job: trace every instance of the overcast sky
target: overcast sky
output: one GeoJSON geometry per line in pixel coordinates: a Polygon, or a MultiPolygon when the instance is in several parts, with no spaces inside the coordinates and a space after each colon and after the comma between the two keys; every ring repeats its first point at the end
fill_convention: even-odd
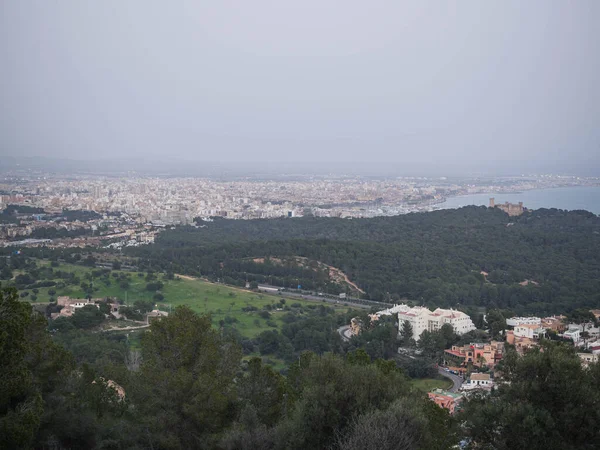
{"type": "Polygon", "coordinates": [[[247,0],[232,1],[170,0],[0,0],[0,156],[43,156],[82,159],[138,158],[228,162],[253,161],[273,166],[283,162],[314,163],[334,167],[338,160],[354,166],[368,165],[403,171],[434,167],[453,172],[498,169],[499,173],[518,167],[528,171],[600,172],[600,0],[481,1],[247,0]]]}

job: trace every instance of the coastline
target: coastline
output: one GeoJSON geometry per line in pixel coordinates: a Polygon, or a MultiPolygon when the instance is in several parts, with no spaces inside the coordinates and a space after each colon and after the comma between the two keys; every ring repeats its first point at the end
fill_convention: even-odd
{"type": "Polygon", "coordinates": [[[556,186],[505,192],[484,192],[445,197],[435,204],[436,209],[452,209],[470,205],[481,206],[488,206],[490,197],[495,197],[497,203],[517,203],[521,200],[527,209],[553,208],[567,210],[584,210],[600,215],[600,185],[579,185],[577,186],[556,186]]]}

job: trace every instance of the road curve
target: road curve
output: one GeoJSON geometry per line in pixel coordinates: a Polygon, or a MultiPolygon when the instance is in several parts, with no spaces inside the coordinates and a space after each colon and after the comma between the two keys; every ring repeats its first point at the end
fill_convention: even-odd
{"type": "Polygon", "coordinates": [[[343,341],[349,342],[350,340],[350,326],[348,325],[344,325],[337,330],[341,337],[343,341]]]}
{"type": "Polygon", "coordinates": [[[447,372],[442,368],[438,368],[438,372],[440,375],[449,379],[453,382],[453,386],[449,389],[449,391],[454,393],[458,392],[461,386],[462,386],[463,380],[462,378],[456,375],[449,372],[447,372]]]}

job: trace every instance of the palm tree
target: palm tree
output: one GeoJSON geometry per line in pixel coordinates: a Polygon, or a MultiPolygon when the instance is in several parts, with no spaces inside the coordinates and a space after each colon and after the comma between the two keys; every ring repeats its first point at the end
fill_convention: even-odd
{"type": "Polygon", "coordinates": [[[486,361],[485,357],[482,355],[478,355],[477,360],[477,365],[478,363],[479,367],[483,367],[485,365],[486,361]]]}

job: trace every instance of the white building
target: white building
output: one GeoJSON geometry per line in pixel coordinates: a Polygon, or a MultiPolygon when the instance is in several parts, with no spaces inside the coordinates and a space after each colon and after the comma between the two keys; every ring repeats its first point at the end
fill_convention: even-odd
{"type": "Polygon", "coordinates": [[[486,389],[490,389],[493,387],[494,383],[489,374],[479,373],[472,373],[469,380],[462,385],[461,388],[466,390],[480,388],[486,389]]]}
{"type": "Polygon", "coordinates": [[[584,331],[588,333],[589,337],[593,338],[597,338],[600,337],[600,328],[598,327],[594,327],[592,323],[587,323],[583,324],[569,324],[568,326],[568,330],[571,331],[578,329],[580,333],[584,332],[584,331]]]}
{"type": "Polygon", "coordinates": [[[404,323],[407,321],[411,324],[413,331],[413,340],[418,341],[422,332],[426,330],[432,332],[440,329],[445,324],[451,324],[455,333],[461,335],[476,329],[472,321],[468,315],[459,311],[453,310],[448,310],[439,308],[432,312],[427,307],[406,307],[398,312],[399,331],[401,331],[404,323]]]}
{"type": "Polygon", "coordinates": [[[522,324],[515,326],[514,331],[514,336],[519,337],[532,339],[536,339],[546,331],[540,325],[534,324],[522,324]]]}
{"type": "MultiPolygon", "coordinates": [[[[433,331],[433,326],[429,320],[431,312],[430,310],[424,307],[413,307],[415,308],[410,308],[405,311],[398,312],[399,331],[401,331],[405,322],[409,322],[412,328],[413,332],[412,338],[416,341],[418,341],[422,332],[426,330],[433,331]]],[[[436,325],[439,322],[435,321],[436,325]]]]}
{"type": "Polygon", "coordinates": [[[387,315],[392,315],[396,314],[400,312],[404,312],[408,311],[412,309],[411,307],[405,304],[396,304],[392,307],[384,310],[378,311],[378,312],[374,314],[378,316],[387,315]]]}
{"type": "Polygon", "coordinates": [[[507,325],[515,327],[519,325],[540,325],[541,323],[541,319],[537,317],[513,317],[506,320],[507,325]]]}
{"type": "Polygon", "coordinates": [[[580,340],[580,329],[578,328],[570,328],[570,329],[566,331],[563,333],[563,337],[566,338],[571,339],[576,345],[580,340]]]}
{"type": "Polygon", "coordinates": [[[453,310],[447,310],[439,308],[432,313],[432,316],[439,317],[441,322],[439,325],[440,328],[443,324],[447,323],[453,326],[454,332],[460,335],[464,334],[468,332],[476,329],[470,317],[466,314],[459,311],[453,310]]]}

